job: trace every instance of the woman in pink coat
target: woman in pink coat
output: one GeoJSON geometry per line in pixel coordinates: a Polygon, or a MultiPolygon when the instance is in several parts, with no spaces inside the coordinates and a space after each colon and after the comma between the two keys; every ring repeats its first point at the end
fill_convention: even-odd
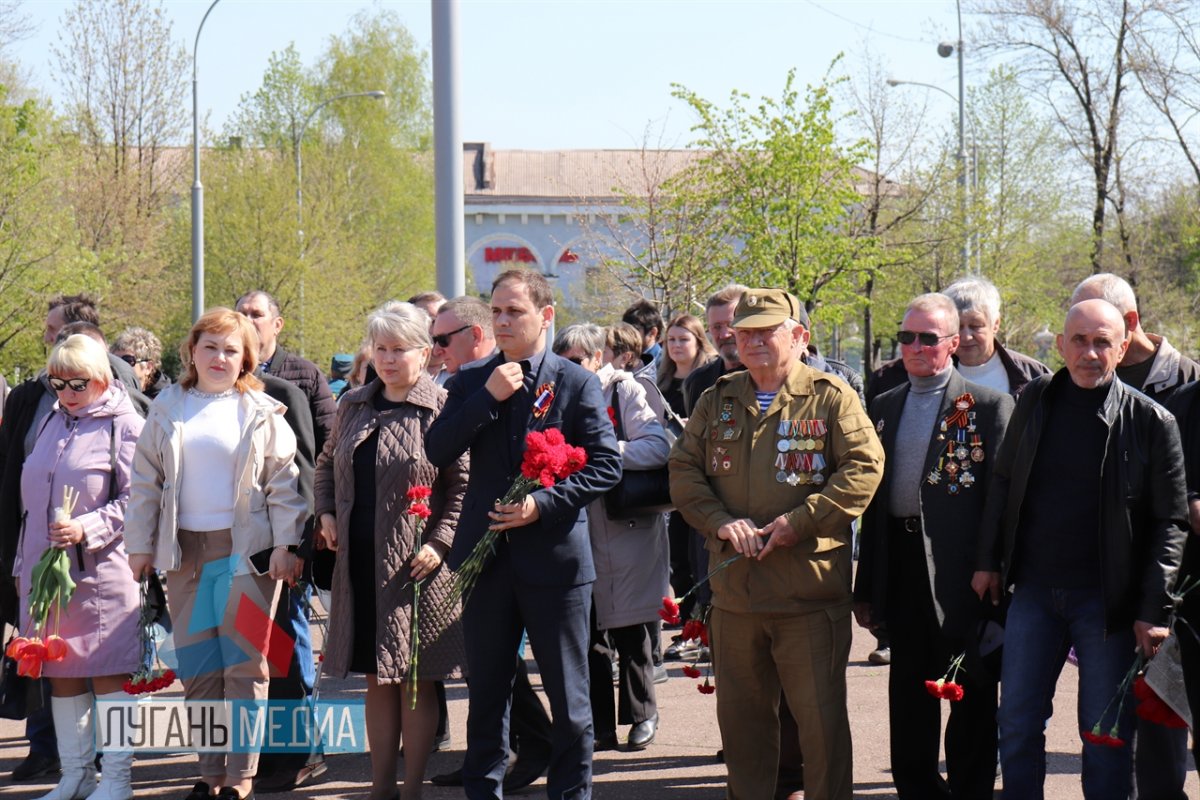
{"type": "Polygon", "coordinates": [[[61,782],[42,800],[124,800],[133,796],[130,786],[131,752],[105,752],[103,778],[98,787],[94,765],[93,691],[102,700],[128,699],[121,686],[141,663],[138,641],[139,589],[129,569],[123,541],[123,519],[129,492],[132,459],[143,424],[122,385],[113,382],[105,347],[89,337],[77,333],[53,348],[46,368],[58,401],[37,434],[36,442],[22,470],[23,531],[13,571],[19,582],[21,629],[27,636],[54,634],[57,612],[51,609],[46,632],[34,630],[28,615],[32,570],[48,547],[65,548],[76,589],[57,622],[57,633],[66,643],[66,656],[60,661],[45,661],[42,674],[51,681],[51,703],[62,770],[61,782]],[[65,486],[79,494],[70,519],[61,513],[65,486]]]}

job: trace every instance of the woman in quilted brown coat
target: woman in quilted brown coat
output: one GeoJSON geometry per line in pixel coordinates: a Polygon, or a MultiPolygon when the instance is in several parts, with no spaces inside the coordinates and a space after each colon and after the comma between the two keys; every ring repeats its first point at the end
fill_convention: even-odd
{"type": "Polygon", "coordinates": [[[324,669],[340,678],[352,671],[367,675],[366,721],[372,764],[372,800],[419,798],[438,717],[434,681],[462,677],[465,660],[462,631],[457,609],[447,616],[443,606],[453,575],[440,567],[452,544],[467,479],[467,457],[440,471],[424,455],[424,435],[442,408],[446,395],[424,372],[431,347],[426,314],[406,303],[391,305],[370,315],[367,330],[377,379],[342,396],[333,430],[316,465],[315,492],[323,545],[338,552],[333,581],[329,633],[324,669]],[[420,518],[408,513],[408,489],[421,485],[433,487],[428,503],[432,512],[417,539],[420,518]],[[413,662],[413,624],[414,581],[420,583],[418,658],[413,662]],[[396,793],[396,764],[402,732],[405,748],[404,794],[396,793]],[[412,707],[410,679],[416,668],[416,708],[412,707]]]}

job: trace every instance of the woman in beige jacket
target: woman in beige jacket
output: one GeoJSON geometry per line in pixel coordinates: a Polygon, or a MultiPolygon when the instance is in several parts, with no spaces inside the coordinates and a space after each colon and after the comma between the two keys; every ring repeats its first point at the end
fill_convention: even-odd
{"type": "MultiPolygon", "coordinates": [[[[135,452],[130,498],[125,520],[125,539],[130,568],[137,579],[155,568],[166,572],[174,641],[187,700],[266,700],[268,690],[268,644],[280,581],[293,579],[296,563],[294,554],[307,516],[307,504],[298,492],[294,434],[283,418],[284,407],[261,392],[262,383],[255,376],[259,339],[248,318],[220,307],[204,314],[194,325],[180,352],[186,372],[180,383],[167,388],[155,399],[135,452]]],[[[204,800],[215,792],[217,798],[240,800],[250,796],[259,753],[235,746],[233,753],[206,752],[199,755],[201,778],[186,800],[204,800]]]]}

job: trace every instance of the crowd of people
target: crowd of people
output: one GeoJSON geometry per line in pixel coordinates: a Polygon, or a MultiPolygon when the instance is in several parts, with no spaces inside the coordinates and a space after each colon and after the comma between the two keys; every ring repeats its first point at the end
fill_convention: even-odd
{"type": "MultiPolygon", "coordinates": [[[[1056,342],[1065,366],[1057,371],[1000,344],[1000,294],[975,276],[910,301],[897,334],[901,355],[866,378],[816,349],[806,307],[786,290],[729,285],[708,298],[702,319],[685,313],[666,321],[651,301],[638,300],[607,328],[585,322],[556,329],[551,289],[539,271],[512,269],[496,277],[488,300],[427,292],[370,313],[359,350],[335,357],[328,373],[279,344],[285,321],[274,298],[258,289],[200,316],[181,345],[178,381],[165,374],[160,340],[140,327],[106,341],[92,297],[54,297],[46,315],[47,366],[7,395],[0,432],[0,612],[20,632],[63,642],[41,671],[48,699],[26,716],[29,753],[11,778],[60,777],[44,800],[131,799],[135,751],[95,750],[96,701],[124,699],[129,676],[143,669],[143,595],[163,577],[178,674],[186,700],[304,701],[317,685],[310,621],[313,585],[330,591],[323,671],[364,676],[372,800],[419,799],[430,753],[449,744],[445,682],[467,681],[467,744],[461,768],[429,778],[476,798],[501,798],[544,776],[550,798],[590,798],[594,751],[651,747],[660,725],[656,690],[670,658],[711,659],[729,798],[851,798],[854,783],[846,675],[854,620],[879,639],[871,661],[889,665],[890,772],[900,798],[992,798],[1000,771],[1006,798],[1043,797],[1046,723],[1063,664],[1078,664],[1083,796],[1167,800],[1183,797],[1189,730],[1134,711],[1154,688],[1137,675],[1171,667],[1187,676],[1186,692],[1164,698],[1181,719],[1200,714],[1199,592],[1185,591],[1200,580],[1200,366],[1142,326],[1133,289],[1117,275],[1093,275],[1075,289],[1056,342]],[[529,434],[551,430],[587,455],[573,472],[514,496],[529,434]],[[45,623],[30,600],[44,553],[63,550],[76,588],[62,614],[45,623]],[[523,650],[533,648],[546,706],[530,684],[523,650]],[[663,628],[689,621],[663,651],[663,628]],[[943,737],[941,699],[952,700],[943,737]]],[[[202,752],[189,800],[242,799],[301,786],[327,769],[317,746],[306,752],[202,752]]]]}

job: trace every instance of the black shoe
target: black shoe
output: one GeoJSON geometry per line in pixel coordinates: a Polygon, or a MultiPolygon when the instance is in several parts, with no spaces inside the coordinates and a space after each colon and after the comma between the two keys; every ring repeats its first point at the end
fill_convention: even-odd
{"type": "Polygon", "coordinates": [[[435,736],[432,749],[433,752],[441,751],[450,749],[452,741],[451,735],[448,731],[440,736],[435,736]]]}
{"type": "Polygon", "coordinates": [[[527,787],[543,775],[547,768],[549,762],[545,759],[537,759],[530,757],[523,759],[518,757],[515,763],[503,780],[503,791],[505,795],[517,792],[527,787]]]}
{"type": "Polygon", "coordinates": [[[12,781],[27,781],[61,772],[61,765],[57,756],[47,755],[31,752],[27,756],[12,772],[11,777],[12,781]]]}
{"type": "Polygon", "coordinates": [[[463,785],[463,780],[462,769],[461,767],[451,772],[432,776],[429,780],[432,784],[439,786],[444,786],[455,787],[463,785]]]}
{"type": "Polygon", "coordinates": [[[657,712],[652,718],[643,721],[635,725],[631,730],[627,742],[629,750],[635,751],[644,749],[653,742],[656,734],[658,719],[657,712]]]}
{"type": "Polygon", "coordinates": [[[208,800],[212,797],[211,788],[206,782],[200,781],[195,783],[191,791],[185,796],[184,800],[208,800]]]}
{"type": "Polygon", "coordinates": [[[277,769],[272,773],[256,780],[254,786],[255,790],[266,794],[290,791],[314,778],[318,777],[326,772],[327,768],[323,756],[319,756],[318,760],[305,764],[298,769],[287,768],[277,769]]]}
{"type": "Polygon", "coordinates": [[[594,752],[609,750],[618,750],[618,740],[616,732],[604,734],[595,737],[594,742],[594,752]]]}
{"type": "Polygon", "coordinates": [[[219,800],[255,800],[255,794],[253,789],[245,796],[240,795],[234,787],[224,787],[214,796],[219,800]]]}

